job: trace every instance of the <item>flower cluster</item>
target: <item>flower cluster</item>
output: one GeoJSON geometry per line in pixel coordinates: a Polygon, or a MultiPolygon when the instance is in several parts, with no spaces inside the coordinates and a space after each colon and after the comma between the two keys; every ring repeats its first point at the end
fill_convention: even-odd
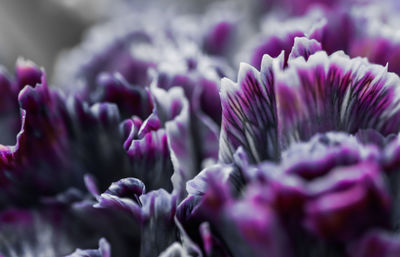
{"type": "Polygon", "coordinates": [[[128,14],[92,28],[79,46],[60,55],[53,81],[49,86],[45,71],[30,61],[18,59],[14,76],[0,69],[0,257],[26,256],[113,257],[147,256],[216,257],[266,256],[273,257],[400,257],[400,32],[397,27],[400,10],[394,1],[263,0],[215,2],[206,0],[200,8],[196,1],[154,1],[137,11],[137,1],[124,5],[128,14]]]}

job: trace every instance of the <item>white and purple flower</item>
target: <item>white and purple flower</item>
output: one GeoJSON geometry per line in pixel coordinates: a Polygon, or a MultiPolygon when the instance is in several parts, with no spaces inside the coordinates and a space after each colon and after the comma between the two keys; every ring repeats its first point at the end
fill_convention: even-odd
{"type": "Polygon", "coordinates": [[[164,3],[157,1],[141,5],[137,1],[122,3],[127,9],[116,14],[131,13],[126,17],[118,17],[91,30],[81,45],[61,55],[56,68],[55,87],[49,86],[45,72],[30,61],[18,60],[15,75],[10,75],[2,68],[0,74],[0,256],[141,257],[154,256],[240,257],[244,256],[299,257],[392,257],[400,255],[400,84],[399,45],[397,25],[399,8],[389,1],[379,7],[375,1],[341,1],[303,0],[267,1],[263,0],[196,3],[172,0],[164,3]],[[231,73],[238,68],[237,80],[231,73]]]}

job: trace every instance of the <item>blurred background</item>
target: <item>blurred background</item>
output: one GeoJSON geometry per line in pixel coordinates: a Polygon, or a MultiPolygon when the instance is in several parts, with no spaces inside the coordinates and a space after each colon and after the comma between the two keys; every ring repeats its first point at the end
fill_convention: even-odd
{"type": "MultiPolygon", "coordinates": [[[[62,50],[71,48],[79,43],[84,35],[92,24],[105,22],[114,16],[121,16],[129,12],[134,7],[136,10],[151,5],[152,0],[0,0],[0,63],[5,66],[11,71],[14,70],[16,59],[22,57],[33,60],[36,64],[45,68],[48,75],[51,79],[55,61],[62,50]]],[[[210,0],[191,1],[190,7],[197,11],[201,11],[201,7],[206,5],[210,0]]],[[[185,0],[178,0],[182,8],[189,6],[185,0]]],[[[162,1],[168,7],[168,0],[162,1]]]]}
{"type": "Polygon", "coordinates": [[[0,0],[0,63],[6,66],[11,72],[14,68],[17,57],[22,57],[33,60],[37,64],[45,68],[50,78],[53,71],[53,65],[60,51],[63,49],[71,48],[79,43],[86,29],[94,23],[105,21],[108,17],[108,13],[121,13],[127,9],[123,7],[125,3],[124,1],[96,0],[0,0]]]}
{"type": "MultiPolygon", "coordinates": [[[[45,68],[48,78],[52,81],[56,61],[62,52],[72,48],[80,43],[92,25],[104,23],[113,18],[120,17],[132,12],[144,10],[154,6],[163,11],[170,6],[172,1],[180,13],[202,13],[207,5],[211,2],[217,2],[222,0],[106,0],[0,0],[0,64],[6,66],[9,71],[13,71],[18,57],[22,57],[33,61],[38,65],[45,68]]],[[[290,0],[230,0],[246,6],[253,1],[270,5],[293,2],[290,0]]],[[[328,0],[308,0],[304,2],[319,2],[324,3],[328,0]]],[[[400,6],[400,0],[386,0],[393,1],[400,6]]],[[[252,10],[252,14],[256,11],[264,12],[260,10],[252,10]]],[[[370,0],[358,0],[361,2],[370,0]]]]}
{"type": "Polygon", "coordinates": [[[84,30],[92,21],[89,19],[85,19],[80,15],[64,1],[40,0],[0,0],[0,62],[12,71],[16,60],[19,56],[34,60],[37,64],[46,68],[47,72],[52,72],[52,65],[57,54],[60,49],[66,47],[70,47],[78,42],[84,30]]]}
{"type": "MultiPolygon", "coordinates": [[[[20,57],[31,60],[39,66],[44,68],[51,85],[56,86],[65,83],[69,83],[86,56],[82,56],[81,52],[65,57],[65,53],[82,43],[88,34],[89,30],[96,26],[100,27],[109,20],[117,20],[133,13],[143,13],[155,8],[167,16],[168,10],[173,9],[172,13],[187,14],[203,14],[212,2],[232,2],[239,3],[245,7],[252,6],[250,2],[266,2],[270,4],[281,0],[149,0],[0,0],[0,64],[6,67],[10,73],[13,73],[16,61],[20,57]],[[63,60],[61,67],[59,60],[63,60]],[[77,69],[73,69],[76,65],[77,69]]],[[[213,15],[223,18],[224,8],[215,8],[222,14],[213,15]]],[[[96,43],[108,36],[95,37],[96,43]]],[[[258,8],[257,12],[262,12],[262,8],[258,8]]],[[[256,10],[252,10],[251,14],[256,14],[256,10]]],[[[250,33],[250,29],[245,29],[246,33],[250,33]]],[[[253,15],[255,20],[257,15],[253,15]]]]}

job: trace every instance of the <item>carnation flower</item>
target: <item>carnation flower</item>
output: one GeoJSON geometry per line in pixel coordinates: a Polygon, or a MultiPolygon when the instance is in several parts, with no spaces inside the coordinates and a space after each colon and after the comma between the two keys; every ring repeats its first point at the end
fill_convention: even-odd
{"type": "MultiPolygon", "coordinates": [[[[389,1],[377,11],[374,1],[265,1],[202,3],[174,0],[163,3],[156,0],[139,6],[139,2],[124,3],[127,9],[116,13],[132,13],[94,27],[79,46],[60,55],[54,88],[48,85],[45,72],[30,61],[18,60],[15,75],[10,75],[0,68],[0,219],[0,256],[91,256],[96,257],[195,256],[352,257],[397,256],[399,250],[400,200],[400,80],[398,75],[396,18],[385,18],[387,9],[392,17],[399,11],[389,1]],[[230,72],[238,68],[237,80],[230,72]],[[261,23],[261,32],[257,33],[257,23],[261,23]],[[183,16],[179,7],[188,14],[183,16]]],[[[108,17],[115,15],[110,8],[108,17]]]]}
{"type": "MultiPolygon", "coordinates": [[[[19,250],[18,245],[12,241],[5,246],[4,254],[28,254],[30,248],[40,251],[49,246],[56,255],[69,253],[74,247],[86,247],[101,235],[106,235],[111,243],[117,244],[120,237],[115,235],[115,228],[109,226],[98,227],[98,223],[109,223],[108,214],[90,207],[86,186],[92,194],[96,195],[103,190],[112,182],[125,177],[132,176],[143,180],[150,189],[164,188],[171,192],[173,183],[175,195],[183,195],[182,185],[195,174],[190,162],[193,147],[189,138],[181,142],[182,135],[190,136],[189,127],[188,104],[181,89],[173,88],[167,92],[162,89],[153,89],[154,94],[141,88],[130,87],[122,78],[108,78],[104,85],[108,92],[103,97],[126,96],[116,100],[117,104],[105,103],[96,103],[92,107],[75,97],[65,97],[58,92],[48,88],[43,72],[30,63],[25,68],[21,62],[18,67],[18,80],[26,79],[27,86],[19,93],[18,98],[22,114],[21,127],[15,146],[2,146],[1,151],[1,203],[2,211],[8,212],[8,208],[15,206],[18,210],[39,215],[39,220],[46,219],[40,212],[47,209],[61,217],[48,225],[50,231],[57,230],[55,238],[68,242],[65,247],[51,246],[51,241],[42,246],[40,242],[27,243],[30,239],[9,229],[0,232],[5,237],[15,236],[15,242],[22,242],[30,247],[19,250]],[[87,240],[75,240],[69,231],[58,234],[64,223],[71,224],[79,224],[79,229],[91,231],[87,240]],[[118,106],[124,111],[139,115],[130,120],[121,121],[118,106]],[[95,223],[87,218],[92,212],[96,215],[95,223]],[[133,105],[129,105],[129,100],[143,101],[133,105]],[[174,172],[172,161],[176,167],[174,172]],[[142,122],[141,117],[147,119],[142,122]]],[[[17,100],[5,95],[6,99],[17,104],[17,100]]],[[[18,86],[12,81],[3,85],[18,86]]],[[[126,255],[129,251],[114,250],[126,255]]],[[[43,224],[39,221],[39,232],[43,224]]],[[[18,120],[17,113],[14,119],[18,120]]]]}
{"type": "Polygon", "coordinates": [[[341,52],[337,52],[329,56],[324,52],[319,50],[319,43],[298,38],[291,55],[295,57],[298,52],[305,56],[289,59],[287,68],[283,67],[283,54],[276,58],[272,58],[267,55],[263,57],[261,72],[244,63],[239,70],[238,84],[224,78],[221,83],[221,98],[223,109],[223,115],[220,146],[220,160],[228,162],[232,159],[234,153],[239,146],[243,147],[252,162],[259,162],[263,160],[279,160],[281,151],[293,142],[305,141],[318,132],[339,131],[354,133],[361,129],[374,129],[384,135],[398,132],[399,127],[398,98],[398,87],[399,79],[396,75],[387,72],[383,66],[369,64],[367,60],[359,58],[351,59],[341,52]]]}
{"type": "Polygon", "coordinates": [[[307,143],[295,143],[283,152],[280,164],[264,162],[254,166],[248,164],[244,153],[240,150],[236,153],[234,164],[221,164],[203,171],[193,180],[189,182],[187,188],[190,195],[178,208],[178,216],[187,231],[209,255],[220,252],[261,256],[266,253],[275,256],[374,256],[374,251],[369,252],[366,240],[377,240],[373,243],[381,248],[381,252],[390,255],[398,245],[395,234],[398,222],[398,206],[395,200],[398,196],[396,190],[397,184],[390,183],[397,175],[386,168],[382,158],[385,152],[374,144],[361,145],[357,138],[348,134],[328,133],[315,136],[307,143]],[[212,224],[208,229],[210,236],[204,237],[203,224],[212,224]]]}
{"type": "MultiPolygon", "coordinates": [[[[205,169],[192,181],[187,184],[188,198],[178,207],[178,217],[187,231],[210,255],[214,252],[248,254],[252,256],[261,256],[265,253],[274,256],[368,256],[358,242],[363,242],[363,234],[377,233],[381,239],[382,231],[392,238],[398,223],[397,204],[396,182],[388,183],[387,178],[391,181],[397,181],[397,176],[388,163],[396,149],[394,141],[390,150],[384,150],[390,139],[385,137],[398,132],[398,77],[379,65],[374,65],[361,58],[350,59],[340,51],[328,56],[317,41],[297,37],[285,68],[283,53],[276,58],[264,56],[260,71],[242,63],[236,84],[225,78],[221,83],[221,96],[223,112],[220,146],[220,160],[224,163],[205,169]],[[211,224],[210,235],[205,239],[202,230],[203,224],[211,224]],[[329,131],[341,131],[355,135],[329,133],[329,131]],[[350,251],[355,245],[360,246],[355,253],[350,251]]],[[[392,247],[384,245],[384,249],[390,254],[392,247]]]]}

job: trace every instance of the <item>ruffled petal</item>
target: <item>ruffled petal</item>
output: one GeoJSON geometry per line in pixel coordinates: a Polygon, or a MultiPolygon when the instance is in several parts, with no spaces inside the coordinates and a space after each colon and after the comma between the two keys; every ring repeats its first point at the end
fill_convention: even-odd
{"type": "Polygon", "coordinates": [[[242,64],[239,72],[238,83],[234,83],[227,79],[223,79],[221,83],[221,98],[223,111],[222,130],[221,129],[219,159],[224,162],[230,162],[236,149],[240,146],[249,154],[249,157],[252,162],[259,162],[266,159],[270,159],[275,160],[279,159],[278,123],[277,119],[275,93],[274,92],[275,76],[272,68],[282,62],[282,55],[276,59],[265,56],[263,60],[263,65],[261,73],[248,65],[242,64]]]}
{"type": "Polygon", "coordinates": [[[321,44],[317,41],[312,39],[311,40],[304,37],[296,37],[294,40],[294,44],[292,49],[289,55],[289,60],[302,56],[305,60],[308,60],[309,56],[313,54],[318,51],[322,50],[321,44]]]}
{"type": "MultiPolygon", "coordinates": [[[[9,195],[4,198],[10,198],[17,202],[21,201],[20,197],[33,198],[38,194],[44,194],[66,189],[67,185],[71,181],[65,178],[66,173],[55,173],[49,167],[56,165],[62,166],[66,164],[64,154],[67,149],[67,130],[64,125],[62,116],[65,111],[64,107],[60,106],[61,100],[54,92],[50,92],[47,86],[44,75],[42,73],[40,84],[35,83],[35,88],[28,85],[21,91],[18,97],[21,109],[22,119],[22,127],[20,132],[17,137],[17,142],[15,146],[3,146],[1,156],[1,173],[3,189],[9,195]],[[22,192],[36,192],[31,195],[29,193],[24,196],[20,194],[22,192]],[[54,180],[61,182],[55,186],[54,180]],[[40,169],[40,174],[33,171],[40,169]]],[[[30,74],[29,70],[34,68],[30,67],[20,68],[20,73],[30,74]]],[[[36,76],[38,71],[35,70],[31,72],[36,76]]],[[[28,79],[22,81],[28,84],[28,79]]]]}
{"type": "MultiPolygon", "coordinates": [[[[72,163],[83,174],[89,173],[96,177],[100,190],[106,189],[110,183],[130,174],[128,159],[123,148],[123,138],[119,128],[120,116],[118,108],[115,104],[107,103],[98,103],[91,106],[88,104],[76,98],[70,98],[67,103],[69,115],[69,122],[68,127],[71,134],[68,139],[69,143],[69,154],[77,161],[72,163]],[[114,169],[118,172],[109,172],[114,169]]],[[[82,175],[80,175],[80,181],[82,181],[82,175]]]]}
{"type": "MultiPolygon", "coordinates": [[[[399,97],[399,90],[397,86],[400,82],[399,77],[392,73],[388,73],[386,69],[378,65],[370,64],[367,60],[359,58],[351,59],[341,52],[337,52],[329,56],[322,50],[311,55],[307,61],[303,58],[295,58],[290,60],[286,69],[277,64],[282,63],[282,58],[275,59],[265,56],[261,73],[250,66],[243,65],[239,72],[238,85],[226,79],[222,80],[221,93],[223,109],[223,118],[220,142],[220,160],[226,162],[232,161],[232,155],[240,145],[249,156],[251,162],[256,163],[265,160],[278,160],[282,149],[288,148],[292,143],[309,140],[314,134],[332,131],[343,131],[354,134],[361,130],[372,129],[385,136],[398,132],[400,128],[399,97]]],[[[306,47],[313,48],[313,44],[306,47]]]]}
{"type": "Polygon", "coordinates": [[[145,193],[144,190],[144,185],[141,181],[134,178],[127,178],[114,182],[106,192],[97,197],[97,202],[93,205],[99,212],[98,216],[104,216],[106,224],[111,224],[121,231],[119,234],[110,234],[112,244],[119,243],[119,248],[115,251],[126,256],[134,255],[141,256],[156,256],[166,249],[169,245],[178,240],[177,235],[177,228],[174,220],[177,203],[177,197],[162,189],[145,193]]]}
{"type": "Polygon", "coordinates": [[[166,129],[160,128],[161,123],[156,114],[152,114],[141,126],[136,126],[133,120],[124,121],[122,129],[130,132],[124,144],[130,160],[130,167],[132,175],[142,180],[150,190],[162,187],[170,191],[172,187],[170,181],[173,171],[167,137],[165,130],[166,129]]]}
{"type": "Polygon", "coordinates": [[[37,203],[41,197],[51,197],[72,187],[79,189],[84,189],[83,176],[87,173],[93,174],[98,180],[100,189],[103,190],[113,181],[129,174],[128,160],[123,148],[123,143],[119,128],[120,117],[116,105],[106,103],[96,104],[90,107],[87,103],[73,97],[66,98],[61,94],[48,88],[44,73],[30,63],[26,64],[19,62],[17,75],[21,77],[20,83],[30,83],[21,90],[18,99],[21,110],[21,128],[15,145],[7,146],[1,146],[0,171],[0,182],[3,186],[0,206],[12,201],[16,205],[29,205],[37,203]],[[40,75],[41,81],[37,83],[36,78],[40,75]],[[108,172],[115,169],[119,172],[108,172]]]}
{"type": "Polygon", "coordinates": [[[157,110],[161,120],[164,124],[166,133],[168,140],[168,144],[171,155],[172,163],[174,167],[174,173],[171,178],[174,190],[179,194],[183,193],[185,183],[197,173],[196,166],[196,162],[193,142],[191,136],[190,125],[189,106],[188,102],[185,98],[183,92],[180,88],[171,88],[168,92],[157,88],[153,88],[152,91],[154,95],[157,110]]]}
{"type": "Polygon", "coordinates": [[[338,240],[345,240],[360,234],[370,227],[384,227],[388,225],[390,206],[390,198],[380,170],[375,163],[366,162],[357,165],[332,170],[328,175],[321,178],[312,183],[312,194],[322,194],[307,203],[305,222],[308,228],[320,236],[327,238],[334,238],[338,240]],[[326,192],[318,192],[319,188],[326,192]],[[353,220],[356,215],[359,219],[353,220]],[[339,176],[342,179],[338,180],[339,176]],[[314,189],[318,188],[316,192],[314,189]]]}
{"type": "Polygon", "coordinates": [[[400,81],[398,77],[388,72],[381,66],[369,64],[366,60],[357,58],[351,59],[339,52],[328,57],[324,52],[318,52],[310,57],[306,63],[303,59],[292,60],[288,69],[277,74],[276,89],[282,140],[284,145],[299,140],[307,140],[315,133],[333,130],[355,133],[360,129],[374,128],[385,136],[399,130],[398,98],[398,90],[396,86],[400,81]]]}
{"type": "Polygon", "coordinates": [[[97,83],[98,87],[96,92],[91,96],[93,97],[89,100],[94,103],[105,102],[114,103],[117,105],[123,119],[128,118],[134,115],[139,117],[144,118],[150,115],[153,109],[153,104],[150,96],[148,91],[138,86],[133,86],[128,83],[119,73],[112,75],[106,73],[102,73],[97,79],[97,83]]]}
{"type": "Polygon", "coordinates": [[[161,251],[165,249],[176,240],[177,229],[175,225],[174,218],[176,210],[177,201],[176,196],[168,194],[166,191],[161,189],[162,190],[153,191],[141,196],[140,199],[143,205],[142,209],[145,221],[142,230],[142,240],[140,252],[140,256],[157,256],[161,251]]]}
{"type": "Polygon", "coordinates": [[[142,218],[141,203],[139,199],[140,196],[145,193],[145,187],[143,183],[139,180],[134,178],[126,178],[113,183],[112,183],[108,190],[96,198],[98,202],[93,206],[97,208],[110,209],[126,212],[129,216],[133,216],[137,222],[141,222],[142,218]]]}

